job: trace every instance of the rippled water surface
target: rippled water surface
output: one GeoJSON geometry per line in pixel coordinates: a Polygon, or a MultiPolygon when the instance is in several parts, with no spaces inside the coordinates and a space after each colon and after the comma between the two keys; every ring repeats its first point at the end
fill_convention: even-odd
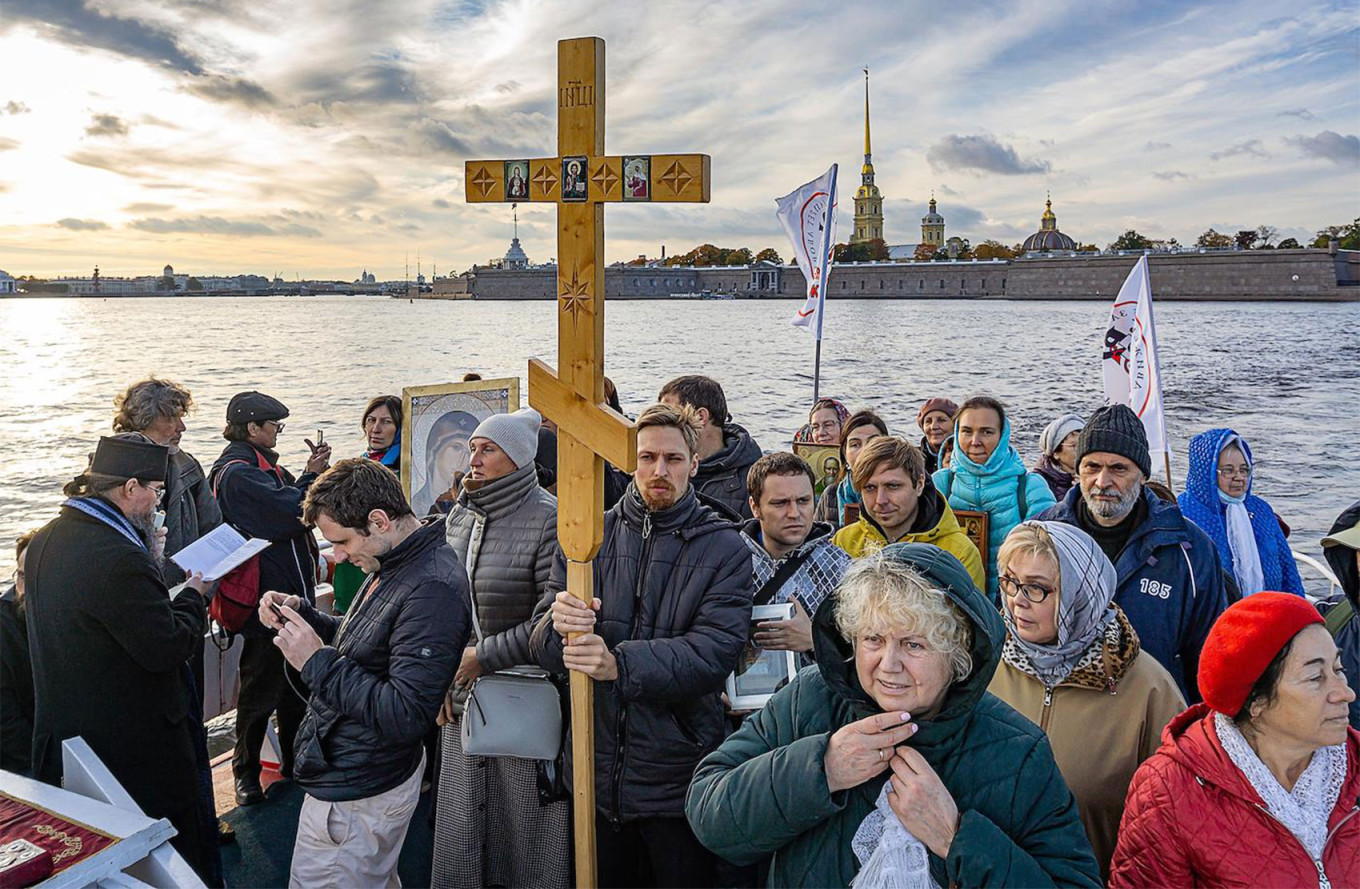
{"type": "MultiPolygon", "coordinates": [[[[359,412],[370,396],[410,386],[455,381],[466,371],[523,378],[528,357],[555,361],[554,303],[407,301],[368,297],[81,299],[0,300],[0,539],[0,578],[13,570],[13,536],[54,516],[62,483],[82,470],[99,434],[108,434],[114,394],[147,373],[165,376],[189,386],[197,402],[183,446],[209,466],[224,446],[220,433],[226,402],[237,391],[256,388],[277,396],[292,410],[280,447],[285,467],[300,469],[307,451],[301,440],[321,427],[340,456],[360,451],[359,412]]],[[[1255,487],[1292,526],[1294,547],[1318,556],[1317,540],[1344,506],[1360,497],[1360,306],[1350,305],[1162,303],[1157,309],[1169,427],[1178,456],[1172,472],[1180,482],[1187,438],[1212,426],[1230,425],[1248,438],[1259,460],[1255,487]]],[[[1028,463],[1037,458],[1037,432],[1060,412],[1088,413],[1102,402],[1097,350],[1109,311],[1104,302],[833,301],[826,316],[822,392],[880,410],[893,430],[917,438],[916,406],[928,396],[986,392],[1000,397],[1012,410],[1015,443],[1028,463]]],[[[803,419],[811,394],[813,342],[808,334],[788,325],[796,304],[790,301],[617,301],[608,304],[606,371],[618,385],[625,410],[635,414],[668,378],[685,372],[704,372],[722,381],[733,414],[767,450],[785,444],[803,419]]]]}

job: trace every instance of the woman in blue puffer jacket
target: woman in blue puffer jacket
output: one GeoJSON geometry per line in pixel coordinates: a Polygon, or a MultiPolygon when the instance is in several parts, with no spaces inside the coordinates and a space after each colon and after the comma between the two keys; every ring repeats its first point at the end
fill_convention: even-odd
{"type": "Polygon", "coordinates": [[[1234,430],[1216,427],[1198,435],[1190,441],[1186,488],[1177,500],[1182,513],[1214,541],[1222,569],[1235,581],[1241,595],[1246,596],[1265,590],[1291,592],[1303,596],[1304,589],[1296,563],[1274,511],[1266,501],[1252,493],[1254,465],[1249,446],[1234,430]]]}
{"type": "Polygon", "coordinates": [[[933,484],[947,499],[952,509],[986,512],[988,516],[988,536],[986,556],[986,591],[994,602],[998,602],[998,580],[996,572],[996,554],[1010,530],[1023,521],[1037,515],[1057,503],[1046,481],[1040,474],[1027,471],[1019,455],[1011,445],[1011,428],[1002,403],[988,396],[975,396],[964,402],[956,416],[954,429],[955,447],[950,468],[939,470],[932,475],[933,484]]]}

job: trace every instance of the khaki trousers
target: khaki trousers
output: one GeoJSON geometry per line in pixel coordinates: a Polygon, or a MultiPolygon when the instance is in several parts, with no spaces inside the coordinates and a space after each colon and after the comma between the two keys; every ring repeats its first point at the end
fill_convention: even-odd
{"type": "Polygon", "coordinates": [[[341,802],[326,802],[307,795],[302,805],[288,884],[293,889],[329,889],[333,887],[352,887],[359,889],[402,886],[397,873],[399,856],[407,833],[411,816],[418,803],[424,767],[423,753],[421,764],[405,782],[393,789],[373,797],[341,802]]]}

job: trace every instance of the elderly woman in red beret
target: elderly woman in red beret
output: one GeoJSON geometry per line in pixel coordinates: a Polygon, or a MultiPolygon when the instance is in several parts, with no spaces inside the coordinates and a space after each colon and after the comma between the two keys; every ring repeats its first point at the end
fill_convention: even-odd
{"type": "Polygon", "coordinates": [[[1112,867],[1110,887],[1212,886],[1217,887],[1360,886],[1360,734],[1348,726],[1347,709],[1356,694],[1347,685],[1337,649],[1318,612],[1303,598],[1286,593],[1262,592],[1234,604],[1222,614],[1209,633],[1201,655],[1198,678],[1204,701],[1176,717],[1164,730],[1162,747],[1136,772],[1130,787],[1112,867]]]}

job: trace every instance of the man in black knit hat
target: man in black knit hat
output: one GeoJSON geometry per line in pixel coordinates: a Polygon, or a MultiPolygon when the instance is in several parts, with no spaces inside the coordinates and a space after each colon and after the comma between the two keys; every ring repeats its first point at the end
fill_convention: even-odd
{"type": "Polygon", "coordinates": [[[1078,482],[1062,501],[1039,516],[1040,520],[1055,520],[1074,525],[1091,535],[1116,568],[1118,583],[1115,599],[1136,630],[1142,647],[1172,673],[1190,703],[1200,700],[1196,681],[1199,653],[1211,625],[1228,604],[1227,586],[1212,539],[1183,516],[1175,503],[1160,500],[1146,485],[1151,469],[1147,438],[1142,422],[1129,407],[1119,404],[1100,408],[1090,418],[1079,436],[1076,452],[1078,482]]]}

